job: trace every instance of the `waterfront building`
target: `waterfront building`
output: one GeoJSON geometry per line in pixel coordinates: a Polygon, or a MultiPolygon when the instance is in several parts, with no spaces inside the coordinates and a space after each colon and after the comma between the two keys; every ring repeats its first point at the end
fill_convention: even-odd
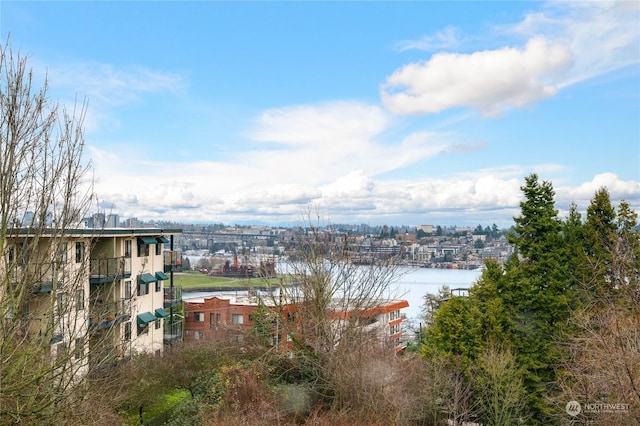
{"type": "MultiPolygon", "coordinates": [[[[242,340],[247,332],[256,324],[254,316],[261,305],[274,312],[280,311],[273,323],[272,338],[273,345],[281,345],[286,348],[290,345],[291,337],[290,333],[295,332],[298,310],[298,303],[289,303],[277,305],[271,297],[260,298],[254,295],[240,295],[222,294],[185,300],[185,341],[201,341],[242,340]]],[[[326,314],[331,320],[336,328],[340,329],[341,323],[356,316],[362,331],[371,335],[372,339],[398,351],[403,349],[403,309],[410,305],[407,300],[380,300],[363,310],[344,308],[341,302],[336,300],[333,308],[329,309],[326,314]]]]}
{"type": "Polygon", "coordinates": [[[181,294],[172,287],[167,301],[163,283],[170,280],[178,256],[172,249],[173,236],[182,232],[177,229],[127,229],[123,228],[103,229],[66,229],[55,232],[40,229],[36,234],[28,228],[10,229],[3,243],[4,260],[0,264],[0,300],[4,313],[5,326],[10,325],[27,340],[37,339],[48,346],[47,352],[56,357],[73,350],[78,361],[85,363],[80,372],[95,371],[129,358],[135,353],[162,354],[165,330],[181,330],[171,313],[181,294]]]}

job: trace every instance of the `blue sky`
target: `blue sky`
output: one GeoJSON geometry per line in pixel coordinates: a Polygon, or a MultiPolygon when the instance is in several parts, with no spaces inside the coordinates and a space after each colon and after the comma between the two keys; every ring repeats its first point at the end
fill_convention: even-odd
{"type": "Polygon", "coordinates": [[[510,226],[518,212],[523,178],[533,172],[554,183],[558,211],[565,212],[573,200],[583,210],[597,189],[606,185],[615,204],[625,198],[637,212],[640,208],[640,3],[636,1],[608,2],[156,2],[13,2],[0,2],[0,33],[16,51],[31,55],[30,63],[39,79],[47,73],[51,97],[69,105],[76,98],[89,100],[85,124],[88,157],[94,167],[95,191],[104,207],[125,217],[196,222],[299,224],[311,209],[329,223],[478,225],[510,226]]]}

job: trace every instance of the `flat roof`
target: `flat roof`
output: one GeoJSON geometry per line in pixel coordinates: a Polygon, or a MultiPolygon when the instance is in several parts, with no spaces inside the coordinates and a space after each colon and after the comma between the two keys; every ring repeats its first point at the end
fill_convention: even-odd
{"type": "Polygon", "coordinates": [[[9,238],[13,236],[26,235],[32,235],[37,234],[42,236],[53,235],[78,235],[94,237],[125,236],[159,235],[168,234],[182,234],[183,230],[174,228],[167,229],[155,228],[68,228],[64,229],[50,228],[37,229],[29,228],[9,228],[5,237],[9,238]]]}

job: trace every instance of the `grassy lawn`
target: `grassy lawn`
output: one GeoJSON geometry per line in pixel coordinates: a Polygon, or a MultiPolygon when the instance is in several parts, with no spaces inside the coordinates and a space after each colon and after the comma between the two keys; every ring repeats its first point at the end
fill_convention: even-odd
{"type": "Polygon", "coordinates": [[[220,287],[230,287],[245,288],[249,286],[257,286],[276,285],[278,281],[274,279],[253,278],[249,279],[245,278],[239,278],[219,277],[211,276],[197,272],[180,272],[178,273],[174,273],[174,285],[183,287],[183,289],[196,288],[209,288],[214,289],[220,287]]]}
{"type": "MultiPolygon", "coordinates": [[[[173,409],[178,403],[187,398],[190,398],[190,394],[187,390],[177,389],[159,397],[156,403],[148,407],[144,407],[143,412],[143,421],[147,422],[153,419],[157,416],[164,415],[169,410],[173,409]]],[[[139,419],[139,412],[137,408],[131,410],[128,415],[128,424],[133,425],[140,424],[139,419]]]]}

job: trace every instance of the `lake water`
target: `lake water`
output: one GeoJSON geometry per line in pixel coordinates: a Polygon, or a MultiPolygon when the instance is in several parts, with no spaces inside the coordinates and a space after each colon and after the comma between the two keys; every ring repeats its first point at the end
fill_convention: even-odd
{"type": "Polygon", "coordinates": [[[406,273],[399,278],[395,285],[395,290],[397,298],[406,299],[409,303],[409,307],[403,310],[408,319],[416,323],[422,322],[421,313],[424,303],[424,296],[427,294],[437,294],[439,289],[446,285],[451,289],[458,288],[468,288],[475,283],[482,273],[480,269],[471,270],[453,269],[421,268],[405,269],[406,273]]]}
{"type": "MultiPolygon", "coordinates": [[[[389,296],[391,298],[404,299],[409,302],[409,307],[403,310],[407,318],[416,328],[422,320],[421,313],[424,303],[424,296],[427,294],[437,294],[438,290],[445,285],[452,289],[455,288],[469,288],[480,276],[482,271],[478,269],[474,270],[448,269],[420,268],[402,268],[400,278],[392,284],[389,296]]],[[[219,292],[183,292],[183,299],[221,294],[219,292]]],[[[246,294],[246,292],[238,291],[237,294],[246,294]]]]}

